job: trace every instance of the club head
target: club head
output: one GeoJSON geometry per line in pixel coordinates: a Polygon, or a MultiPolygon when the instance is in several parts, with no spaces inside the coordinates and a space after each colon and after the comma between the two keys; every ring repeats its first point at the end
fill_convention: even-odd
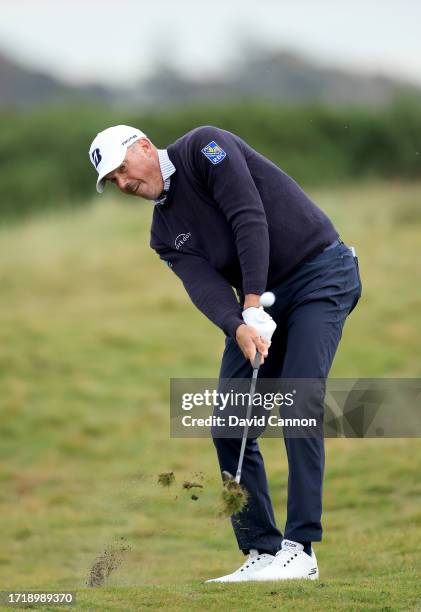
{"type": "Polygon", "coordinates": [[[234,479],[233,475],[229,472],[225,470],[223,471],[222,472],[222,478],[224,483],[225,483],[231,480],[235,480],[234,479]]]}

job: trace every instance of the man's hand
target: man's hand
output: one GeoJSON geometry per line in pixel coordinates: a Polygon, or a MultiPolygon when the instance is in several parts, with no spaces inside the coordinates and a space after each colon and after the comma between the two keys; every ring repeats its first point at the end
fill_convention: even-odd
{"type": "Polygon", "coordinates": [[[269,342],[260,336],[256,328],[250,325],[242,324],[236,329],[236,339],[239,346],[245,357],[250,360],[251,364],[253,365],[256,353],[256,351],[259,351],[261,355],[261,366],[264,362],[264,358],[268,355],[269,342]]]}
{"type": "Polygon", "coordinates": [[[267,357],[268,351],[271,341],[272,336],[276,328],[276,323],[268,313],[261,307],[250,306],[243,311],[242,315],[245,325],[240,325],[236,331],[236,340],[246,358],[250,360],[253,366],[256,350],[261,353],[261,364],[265,363],[263,358],[267,357]]]}

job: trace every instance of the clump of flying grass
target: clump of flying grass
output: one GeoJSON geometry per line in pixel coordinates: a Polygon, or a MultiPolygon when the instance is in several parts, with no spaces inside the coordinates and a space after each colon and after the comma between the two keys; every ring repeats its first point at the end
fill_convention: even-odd
{"type": "Polygon", "coordinates": [[[204,487],[203,484],[193,481],[189,481],[187,480],[182,483],[182,488],[188,491],[191,491],[191,497],[190,495],[191,500],[196,501],[199,499],[199,495],[195,493],[201,493],[204,487]]]}
{"type": "Polygon", "coordinates": [[[222,492],[222,507],[220,513],[223,516],[229,517],[242,511],[247,504],[248,494],[247,490],[234,480],[233,478],[225,480],[222,492]]]}
{"type": "Polygon", "coordinates": [[[158,484],[159,484],[164,487],[170,487],[173,483],[175,480],[175,476],[173,471],[169,472],[164,472],[159,474],[158,477],[158,484]]]}
{"type": "Polygon", "coordinates": [[[203,485],[202,484],[191,481],[184,481],[182,487],[184,488],[182,489],[187,489],[187,490],[195,488],[199,488],[203,489],[203,485]]]}
{"type": "Polygon", "coordinates": [[[130,546],[126,545],[108,545],[103,551],[95,560],[89,572],[86,584],[89,587],[99,587],[103,585],[110,574],[120,566],[123,560],[124,553],[130,550],[130,546]]]}

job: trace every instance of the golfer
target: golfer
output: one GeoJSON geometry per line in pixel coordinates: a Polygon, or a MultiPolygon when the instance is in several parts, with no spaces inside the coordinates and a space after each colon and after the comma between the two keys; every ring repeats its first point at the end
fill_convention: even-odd
{"type": "MultiPolygon", "coordinates": [[[[259,378],[297,379],[306,378],[326,380],[340,340],[345,320],[360,299],[361,289],[357,260],[350,248],[343,243],[331,221],[287,174],[236,135],[212,126],[199,127],[187,133],[165,149],[157,149],[144,133],[130,126],[119,125],[104,130],[95,137],[88,154],[98,173],[97,192],[103,192],[106,181],[113,183],[125,194],[147,199],[155,202],[151,231],[151,246],[181,280],[193,303],[226,334],[226,341],[219,378],[250,378],[256,350],[262,355],[259,378]],[[276,302],[267,312],[258,307],[260,295],[268,290],[275,294],[276,302]],[[267,330],[272,328],[276,327],[270,342],[267,330]]],[[[211,581],[228,582],[318,578],[318,567],[312,544],[321,540],[322,489],[324,466],[324,436],[298,438],[284,437],[289,466],[287,518],[283,534],[276,526],[262,457],[255,437],[247,440],[241,483],[249,493],[247,507],[231,519],[239,548],[248,557],[239,570],[211,581]]],[[[236,472],[241,440],[233,437],[213,437],[221,471],[236,472]]],[[[324,398],[319,398],[321,411],[324,398]]]]}

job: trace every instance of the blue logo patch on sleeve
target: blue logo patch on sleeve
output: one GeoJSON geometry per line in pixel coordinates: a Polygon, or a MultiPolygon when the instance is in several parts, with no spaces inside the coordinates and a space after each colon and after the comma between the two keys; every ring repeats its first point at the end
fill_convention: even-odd
{"type": "Polygon", "coordinates": [[[201,151],[211,162],[214,166],[219,163],[226,157],[226,153],[215,141],[211,141],[209,144],[204,147],[201,151]]]}

